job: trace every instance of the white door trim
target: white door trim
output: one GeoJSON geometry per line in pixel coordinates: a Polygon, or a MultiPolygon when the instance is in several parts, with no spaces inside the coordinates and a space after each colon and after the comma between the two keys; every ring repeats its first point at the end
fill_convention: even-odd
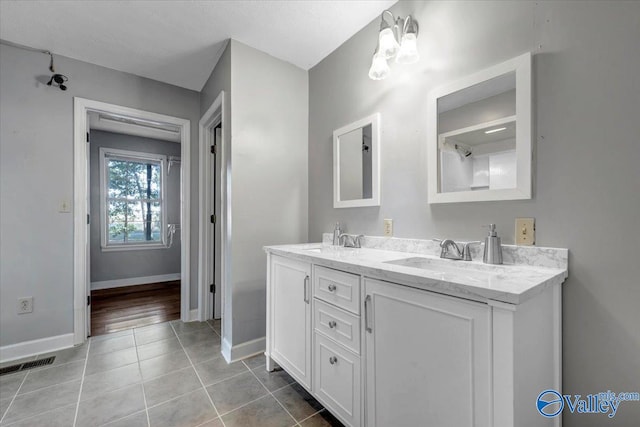
{"type": "Polygon", "coordinates": [[[87,199],[88,195],[87,180],[88,175],[86,134],[87,130],[87,112],[103,112],[123,115],[136,118],[173,124],[179,127],[181,132],[181,255],[181,320],[190,321],[190,150],[190,120],[155,113],[137,109],[76,97],[74,97],[74,208],[74,236],[73,240],[74,252],[74,344],[80,344],[86,340],[87,310],[87,251],[87,199]]]}
{"type": "Polygon", "coordinates": [[[220,179],[216,180],[221,198],[220,217],[221,228],[220,263],[221,275],[221,283],[217,284],[221,295],[221,307],[222,331],[224,335],[225,326],[230,329],[231,322],[226,322],[231,311],[224,308],[229,306],[226,300],[231,298],[230,286],[231,238],[230,167],[229,148],[227,142],[227,126],[226,119],[225,94],[222,90],[199,121],[199,222],[200,226],[199,239],[198,320],[205,321],[211,313],[211,299],[209,291],[208,268],[213,242],[209,232],[211,225],[209,208],[212,203],[211,197],[213,189],[211,171],[213,167],[210,147],[213,143],[213,135],[212,128],[218,124],[222,124],[220,141],[217,154],[220,158],[220,179]]]}

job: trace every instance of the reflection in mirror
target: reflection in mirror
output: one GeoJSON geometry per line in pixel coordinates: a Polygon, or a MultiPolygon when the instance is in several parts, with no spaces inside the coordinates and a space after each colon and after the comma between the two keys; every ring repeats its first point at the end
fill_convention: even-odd
{"type": "Polygon", "coordinates": [[[447,95],[438,99],[438,136],[440,192],[473,191],[488,189],[507,189],[516,187],[516,107],[515,72],[511,72],[498,77],[447,95]]]}
{"type": "Polygon", "coordinates": [[[531,98],[530,67],[530,54],[514,59],[433,91],[429,99],[430,120],[435,130],[429,135],[430,177],[430,203],[467,201],[521,199],[530,197],[531,98]]]}
{"type": "Polygon", "coordinates": [[[342,200],[372,199],[372,181],[371,177],[372,167],[371,142],[371,123],[361,128],[356,129],[339,137],[340,163],[340,192],[342,200]]]}
{"type": "Polygon", "coordinates": [[[379,206],[379,115],[375,114],[334,131],[333,137],[334,159],[334,207],[339,208],[350,207],[379,206]]]}

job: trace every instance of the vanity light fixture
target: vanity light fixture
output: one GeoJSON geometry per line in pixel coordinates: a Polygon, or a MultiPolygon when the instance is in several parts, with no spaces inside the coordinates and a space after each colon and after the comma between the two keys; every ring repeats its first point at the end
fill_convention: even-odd
{"type": "Polygon", "coordinates": [[[391,11],[385,10],[382,14],[377,48],[373,56],[372,63],[369,72],[369,77],[374,80],[381,80],[385,78],[391,73],[388,65],[387,60],[395,57],[396,63],[405,64],[412,64],[418,62],[419,58],[417,47],[418,24],[410,15],[404,18],[400,17],[395,18],[391,11]],[[387,13],[391,18],[392,25],[384,18],[387,13]]]}
{"type": "Polygon", "coordinates": [[[508,129],[505,127],[499,127],[501,128],[497,128],[485,131],[484,133],[486,134],[490,134],[502,131],[508,129]]]}

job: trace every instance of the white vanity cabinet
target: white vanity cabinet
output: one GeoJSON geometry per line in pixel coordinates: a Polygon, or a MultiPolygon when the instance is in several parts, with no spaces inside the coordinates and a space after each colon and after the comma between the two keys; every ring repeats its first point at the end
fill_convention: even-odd
{"type": "MultiPolygon", "coordinates": [[[[505,274],[512,274],[514,288],[523,290],[522,280],[548,280],[544,286],[530,287],[527,297],[510,303],[479,295],[477,289],[456,284],[445,288],[442,281],[429,286],[429,279],[412,281],[411,270],[402,276],[380,263],[371,269],[366,262],[344,261],[342,252],[328,250],[324,259],[307,255],[303,249],[289,257],[286,252],[269,253],[267,296],[267,369],[272,370],[276,361],[344,424],[353,427],[414,427],[418,426],[463,427],[561,426],[561,418],[545,418],[536,411],[536,398],[545,389],[561,390],[561,285],[567,270],[533,270],[529,268],[503,267],[505,274]]],[[[502,283],[494,278],[489,291],[502,283]]],[[[371,259],[379,259],[380,253],[371,253],[371,259]]]]}
{"type": "MultiPolygon", "coordinates": [[[[271,255],[269,266],[269,283],[267,296],[268,334],[268,346],[270,350],[270,357],[274,360],[302,385],[309,389],[311,385],[312,320],[310,279],[311,279],[311,263],[271,255]]],[[[267,366],[271,370],[273,366],[267,366]]]]}
{"type": "Polygon", "coordinates": [[[367,426],[371,427],[432,425],[442,427],[490,427],[491,399],[491,311],[489,305],[370,279],[365,279],[365,308],[366,400],[367,426]]]}

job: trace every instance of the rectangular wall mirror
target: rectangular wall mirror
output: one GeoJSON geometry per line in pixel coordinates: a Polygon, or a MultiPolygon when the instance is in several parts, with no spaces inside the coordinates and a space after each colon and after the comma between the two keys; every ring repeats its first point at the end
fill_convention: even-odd
{"type": "Polygon", "coordinates": [[[334,131],[333,136],[333,164],[334,186],[334,208],[380,206],[380,180],[379,159],[380,147],[379,124],[379,113],[373,115],[357,121],[334,131]]]}
{"type": "Polygon", "coordinates": [[[441,203],[525,199],[531,199],[531,105],[531,55],[528,53],[515,58],[452,83],[436,88],[429,94],[428,105],[429,132],[428,137],[428,151],[429,203],[441,203]]]}

